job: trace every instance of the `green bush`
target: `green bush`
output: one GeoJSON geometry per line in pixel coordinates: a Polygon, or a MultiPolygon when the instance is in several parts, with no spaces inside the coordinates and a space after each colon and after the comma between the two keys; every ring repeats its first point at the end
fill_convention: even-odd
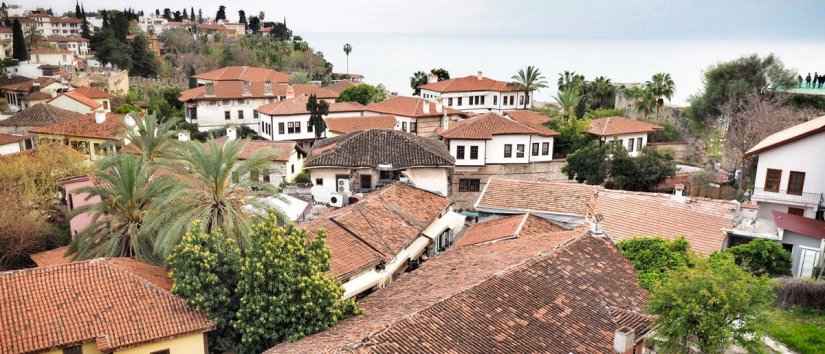
{"type": "Polygon", "coordinates": [[[382,86],[374,86],[364,83],[351,86],[342,91],[336,101],[343,102],[356,102],[365,105],[376,102],[380,102],[386,99],[386,93],[382,86]]]}
{"type": "Polygon", "coordinates": [[[674,142],[682,140],[682,135],[680,131],[672,124],[668,122],[662,123],[655,123],[661,125],[663,129],[655,131],[649,135],[649,142],[674,142]]]}
{"type": "Polygon", "coordinates": [[[722,251],[732,254],[735,260],[736,264],[755,275],[782,276],[791,274],[791,254],[786,250],[777,242],[770,240],[758,239],[750,242],[732,247],[722,251]]]}
{"type": "Polygon", "coordinates": [[[646,289],[650,289],[664,279],[669,271],[692,265],[689,243],[683,237],[672,241],[659,238],[647,237],[642,237],[620,241],[617,246],[625,258],[629,260],[636,270],[641,286],[646,289]]]}
{"type": "Polygon", "coordinates": [[[294,183],[299,184],[307,184],[311,183],[311,178],[308,170],[302,170],[294,179],[294,183]]]}
{"type": "Polygon", "coordinates": [[[671,155],[649,148],[645,148],[639,157],[630,157],[623,148],[617,148],[613,153],[612,159],[609,172],[611,187],[624,190],[637,191],[649,191],[667,178],[674,175],[676,171],[676,165],[671,155]]]}
{"type": "Polygon", "coordinates": [[[566,165],[562,168],[562,172],[567,174],[570,179],[574,179],[581,183],[585,182],[586,184],[597,185],[602,183],[607,179],[609,164],[608,158],[611,149],[609,144],[601,144],[595,141],[591,141],[590,143],[567,156],[566,165]]]}

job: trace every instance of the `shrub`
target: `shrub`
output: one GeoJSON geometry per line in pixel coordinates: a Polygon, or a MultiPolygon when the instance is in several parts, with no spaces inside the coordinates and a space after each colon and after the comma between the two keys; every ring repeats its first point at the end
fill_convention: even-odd
{"type": "Polygon", "coordinates": [[[819,280],[788,278],[782,278],[778,283],[776,288],[777,296],[777,303],[780,307],[787,308],[796,306],[801,307],[820,310],[825,310],[825,281],[819,280]]]}
{"type": "Polygon", "coordinates": [[[311,178],[309,173],[307,170],[303,170],[302,172],[297,175],[294,179],[294,183],[299,184],[307,184],[311,183],[311,178]]]}
{"type": "Polygon", "coordinates": [[[640,238],[635,238],[619,242],[617,246],[622,253],[633,265],[637,272],[640,284],[644,289],[650,289],[656,284],[665,279],[667,272],[680,268],[692,265],[691,256],[689,250],[689,244],[685,239],[681,238],[672,241],[659,238],[645,237],[640,238]]]}
{"type": "Polygon", "coordinates": [[[567,156],[566,165],[562,168],[562,172],[567,174],[570,179],[574,179],[581,183],[586,182],[587,184],[596,185],[603,183],[607,178],[608,167],[609,165],[608,157],[610,150],[610,144],[603,144],[593,141],[567,156]]]}
{"type": "Polygon", "coordinates": [[[347,88],[341,92],[337,100],[340,102],[356,102],[365,105],[376,102],[380,102],[386,99],[386,93],[382,85],[374,86],[364,83],[354,85],[347,88]]]}
{"type": "Polygon", "coordinates": [[[673,176],[676,171],[676,165],[670,154],[660,152],[650,148],[644,149],[641,155],[635,158],[629,157],[622,147],[614,152],[609,173],[612,184],[619,189],[635,191],[649,191],[668,177],[673,176]]]}
{"type": "Polygon", "coordinates": [[[724,251],[732,254],[735,260],[736,264],[755,275],[760,275],[779,276],[791,274],[791,254],[786,250],[777,242],[770,240],[758,239],[750,242],[732,247],[724,251]]]}
{"type": "Polygon", "coordinates": [[[672,124],[668,122],[663,123],[657,122],[655,123],[661,125],[664,129],[657,130],[650,134],[649,138],[650,142],[673,142],[682,140],[682,135],[680,131],[672,124]]]}

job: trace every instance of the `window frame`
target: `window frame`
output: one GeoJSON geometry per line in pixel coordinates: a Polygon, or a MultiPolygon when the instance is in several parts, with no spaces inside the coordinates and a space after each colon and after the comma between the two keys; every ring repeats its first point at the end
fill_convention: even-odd
{"type": "Polygon", "coordinates": [[[479,146],[473,145],[471,146],[470,147],[470,160],[478,160],[479,158],[479,146]]]}
{"type": "Polygon", "coordinates": [[[512,151],[513,147],[512,144],[505,144],[504,147],[504,158],[512,158],[512,151]]]}
{"type": "Polygon", "coordinates": [[[458,182],[459,186],[458,187],[459,192],[465,192],[469,193],[480,192],[480,179],[470,178],[460,178],[458,182]]]}
{"type": "Polygon", "coordinates": [[[764,191],[778,193],[780,189],[781,185],[782,169],[775,169],[767,168],[766,171],[764,183],[763,187],[764,191]],[[773,183],[769,184],[774,177],[775,179],[775,186],[773,183]],[[774,176],[771,175],[774,174],[774,176]]]}
{"type": "Polygon", "coordinates": [[[550,153],[550,143],[548,142],[542,142],[542,150],[541,155],[544,156],[548,156],[550,153]]]}
{"type": "Polygon", "coordinates": [[[226,110],[225,112],[224,110],[224,116],[225,120],[231,120],[231,112],[230,110],[226,110]]]}
{"type": "Polygon", "coordinates": [[[538,142],[533,142],[531,145],[531,156],[540,156],[540,143],[538,142]]]}
{"type": "Polygon", "coordinates": [[[787,182],[787,186],[786,193],[792,195],[796,195],[801,196],[804,191],[805,180],[806,174],[805,172],[797,171],[789,171],[789,177],[787,182]],[[799,185],[798,191],[793,184],[795,182],[795,178],[802,178],[798,181],[799,185]]]}
{"type": "Polygon", "coordinates": [[[526,147],[525,144],[516,144],[516,158],[523,158],[527,155],[525,155],[526,151],[526,147]]]}
{"type": "Polygon", "coordinates": [[[457,145],[456,148],[456,159],[460,160],[464,160],[465,158],[465,146],[463,145],[457,145]]]}

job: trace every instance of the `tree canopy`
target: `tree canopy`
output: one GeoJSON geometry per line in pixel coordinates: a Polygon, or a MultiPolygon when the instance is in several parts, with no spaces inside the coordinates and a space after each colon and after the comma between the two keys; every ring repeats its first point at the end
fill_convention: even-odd
{"type": "Polygon", "coordinates": [[[681,238],[672,241],[654,237],[640,237],[621,241],[617,245],[623,256],[629,260],[636,270],[640,285],[644,288],[649,290],[666,278],[668,272],[692,265],[689,242],[681,238]]]}
{"type": "Polygon", "coordinates": [[[386,93],[382,85],[374,86],[364,83],[359,83],[361,84],[354,85],[347,88],[341,92],[337,100],[340,102],[356,102],[365,105],[372,103],[384,101],[386,98],[386,93]]]}

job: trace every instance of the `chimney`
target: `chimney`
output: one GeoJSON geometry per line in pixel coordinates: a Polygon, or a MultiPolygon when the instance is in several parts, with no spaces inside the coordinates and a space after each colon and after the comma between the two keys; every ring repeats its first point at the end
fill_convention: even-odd
{"type": "Polygon", "coordinates": [[[683,184],[675,184],[674,187],[674,192],[672,196],[672,200],[683,203],[687,201],[687,199],[685,195],[684,196],[685,189],[685,185],[683,184]]]}
{"type": "Polygon", "coordinates": [[[95,122],[98,124],[103,124],[106,120],[106,113],[101,111],[96,111],[94,112],[95,116],[95,122]]]}
{"type": "Polygon", "coordinates": [[[603,215],[601,214],[592,214],[589,219],[590,225],[590,234],[594,236],[603,236],[604,232],[602,228],[601,227],[601,222],[603,219],[603,215]]]}
{"type": "Polygon", "coordinates": [[[237,138],[237,132],[235,127],[227,127],[226,129],[227,139],[230,140],[236,140],[237,138]]]}
{"type": "Polygon", "coordinates": [[[620,354],[632,353],[635,345],[635,334],[634,330],[630,328],[625,326],[618,329],[614,332],[613,347],[615,353],[622,353],[620,354]]]}
{"type": "Polygon", "coordinates": [[[273,95],[273,91],[272,82],[269,80],[268,80],[264,82],[264,95],[267,96],[271,96],[273,95]]]}
{"type": "Polygon", "coordinates": [[[243,81],[242,92],[242,96],[251,96],[251,83],[248,81],[243,81]]]}
{"type": "Polygon", "coordinates": [[[190,133],[189,131],[181,131],[179,132],[178,133],[178,140],[181,142],[186,142],[190,141],[191,138],[190,133]]]}
{"type": "Polygon", "coordinates": [[[215,95],[214,88],[214,84],[213,82],[210,82],[206,83],[206,96],[213,96],[215,95]]]}
{"type": "Polygon", "coordinates": [[[422,108],[423,114],[430,114],[430,102],[426,100],[422,100],[422,108]]]}
{"type": "Polygon", "coordinates": [[[476,76],[478,80],[481,80],[483,77],[483,72],[479,70],[480,71],[478,71],[476,76]]]}

